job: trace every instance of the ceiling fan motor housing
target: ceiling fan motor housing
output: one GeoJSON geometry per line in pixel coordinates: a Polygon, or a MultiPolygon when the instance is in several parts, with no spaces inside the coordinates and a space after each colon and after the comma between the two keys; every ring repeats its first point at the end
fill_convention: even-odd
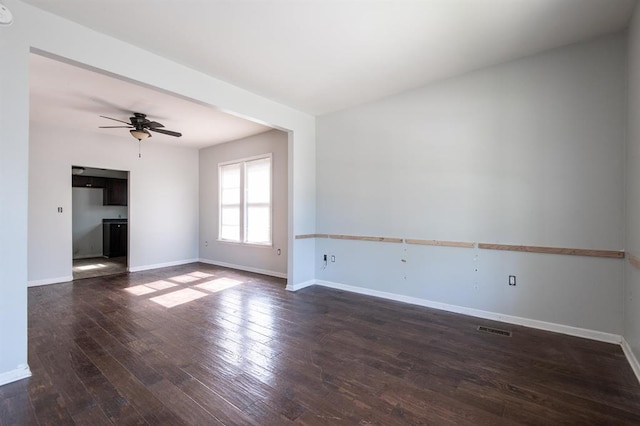
{"type": "Polygon", "coordinates": [[[117,121],[127,125],[128,126],[99,126],[105,128],[123,127],[131,129],[130,132],[133,137],[139,140],[148,138],[152,135],[148,130],[155,132],[176,137],[181,137],[182,133],[164,129],[164,125],[158,122],[148,120],[146,114],[134,112],[132,117],[129,117],[130,124],[124,121],[104,116],[100,116],[110,120],[117,121]]]}

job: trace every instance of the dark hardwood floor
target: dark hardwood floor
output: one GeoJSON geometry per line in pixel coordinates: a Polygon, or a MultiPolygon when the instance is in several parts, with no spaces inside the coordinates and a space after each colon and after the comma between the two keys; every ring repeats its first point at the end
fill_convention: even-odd
{"type": "Polygon", "coordinates": [[[0,387],[0,422],[4,425],[124,424],[179,425],[283,425],[294,423],[315,425],[498,424],[640,424],[640,387],[619,346],[535,330],[313,286],[295,293],[285,292],[283,280],[199,264],[29,288],[29,362],[33,377],[0,387]],[[476,331],[479,324],[513,331],[512,338],[476,331]]]}

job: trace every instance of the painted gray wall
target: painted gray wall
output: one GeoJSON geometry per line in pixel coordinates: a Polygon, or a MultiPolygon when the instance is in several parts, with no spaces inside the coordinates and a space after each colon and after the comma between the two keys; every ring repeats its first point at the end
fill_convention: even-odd
{"type": "Polygon", "coordinates": [[[288,165],[287,133],[277,130],[264,133],[200,150],[200,239],[199,246],[200,258],[214,262],[231,265],[277,275],[287,275],[287,243],[288,165]],[[217,241],[219,218],[218,164],[272,152],[272,196],[273,210],[272,233],[273,247],[251,246],[217,241]],[[277,249],[281,249],[281,255],[277,254],[277,249]]]}
{"type": "Polygon", "coordinates": [[[72,229],[73,259],[92,257],[98,257],[103,255],[103,231],[102,220],[113,218],[127,218],[127,206],[107,206],[103,205],[103,194],[104,190],[101,188],[86,188],[74,187],[72,190],[72,229]]]}
{"type": "MultiPolygon", "coordinates": [[[[327,233],[618,250],[623,248],[623,163],[626,107],[625,37],[618,34],[488,68],[369,104],[321,117],[317,121],[317,233],[327,233]]],[[[398,244],[319,239],[316,243],[316,276],[320,279],[483,310],[611,333],[621,334],[623,261],[617,260],[453,248],[423,247],[398,244]],[[336,261],[322,271],[321,254],[336,254],[336,261]],[[517,287],[506,285],[509,273],[518,277],[517,287]]]]}
{"type": "MultiPolygon", "coordinates": [[[[640,9],[636,7],[628,34],[628,62],[629,66],[628,91],[628,140],[626,156],[626,247],[629,254],[640,256],[640,9]]],[[[623,336],[628,343],[637,359],[640,359],[640,270],[627,263],[625,269],[624,314],[624,329],[623,336]]]]}

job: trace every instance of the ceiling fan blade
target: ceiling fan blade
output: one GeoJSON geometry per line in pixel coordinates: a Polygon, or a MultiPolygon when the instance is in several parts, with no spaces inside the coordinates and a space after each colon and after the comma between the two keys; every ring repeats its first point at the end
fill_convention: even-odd
{"type": "Polygon", "coordinates": [[[100,117],[115,121],[120,122],[125,124],[130,125],[131,123],[109,117],[104,116],[100,116],[100,117]]]}
{"type": "Polygon", "coordinates": [[[155,121],[148,121],[144,124],[150,128],[161,128],[165,126],[160,123],[155,121]]]}
{"type": "Polygon", "coordinates": [[[150,127],[148,130],[155,132],[172,136],[177,137],[181,137],[182,135],[181,133],[168,130],[153,128],[150,127]]]}
{"type": "Polygon", "coordinates": [[[99,126],[99,128],[134,128],[131,126],[99,126]]]}

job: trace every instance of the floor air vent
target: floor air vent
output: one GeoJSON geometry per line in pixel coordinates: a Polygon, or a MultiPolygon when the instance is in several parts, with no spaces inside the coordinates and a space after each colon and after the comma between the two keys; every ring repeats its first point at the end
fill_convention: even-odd
{"type": "Polygon", "coordinates": [[[494,328],[482,326],[478,326],[477,329],[478,331],[488,333],[495,334],[507,337],[511,337],[511,332],[509,331],[494,328]]]}

